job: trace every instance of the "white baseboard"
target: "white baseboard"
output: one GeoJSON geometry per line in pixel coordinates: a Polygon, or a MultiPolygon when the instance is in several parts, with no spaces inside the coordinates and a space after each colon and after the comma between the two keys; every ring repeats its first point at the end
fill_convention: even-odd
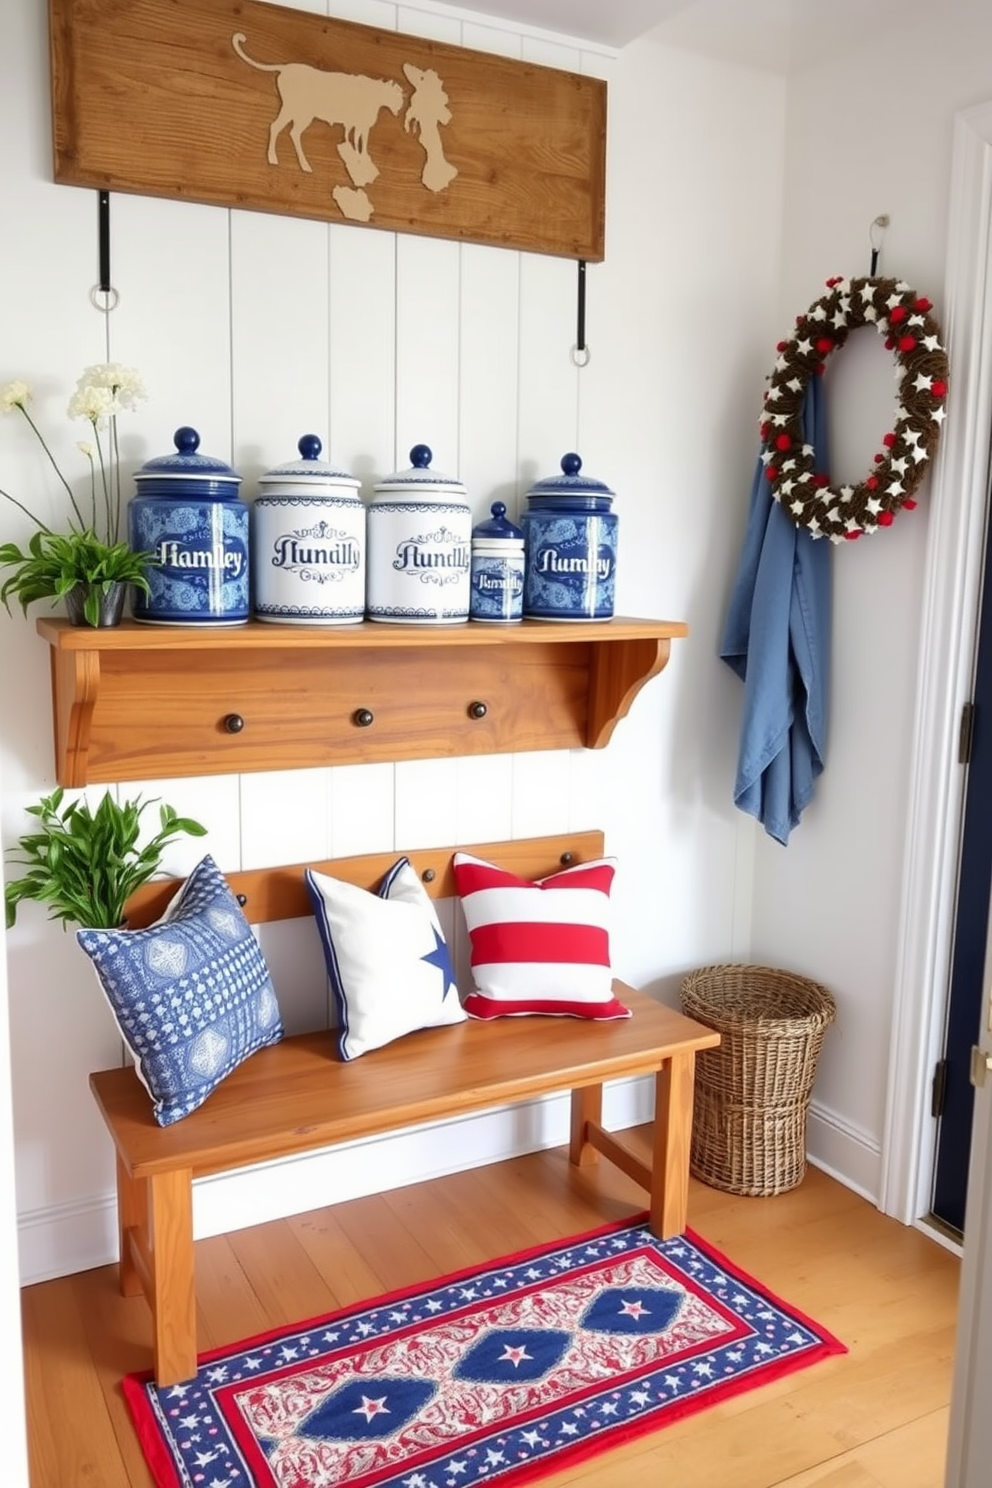
{"type": "MultiPolygon", "coordinates": [[[[196,1181],[194,1188],[194,1236],[199,1239],[374,1193],[381,1192],[566,1143],[568,1139],[569,1097],[564,1094],[412,1128],[393,1134],[196,1181]]],[[[101,1194],[88,1201],[38,1210],[19,1217],[20,1285],[28,1285],[117,1260],[116,1205],[114,1194],[101,1194]]],[[[653,1114],[653,1082],[649,1076],[611,1082],[604,1090],[604,1124],[616,1130],[649,1122],[653,1114]]]]}
{"type": "MultiPolygon", "coordinates": [[[[563,1144],[568,1140],[569,1098],[564,1094],[405,1130],[401,1132],[196,1181],[194,1188],[194,1235],[200,1239],[351,1199],[400,1187],[563,1144]]],[[[19,1216],[20,1285],[29,1285],[117,1260],[116,1205],[112,1192],[67,1205],[49,1207],[19,1216]]],[[[809,1115],[807,1147],[810,1161],[873,1202],[877,1202],[880,1168],[878,1142],[816,1103],[809,1115]]],[[[653,1116],[653,1082],[649,1076],[611,1082],[604,1091],[604,1123],[615,1131],[648,1122],[653,1116]]]]}
{"type": "Polygon", "coordinates": [[[881,1153],[879,1140],[813,1100],[807,1119],[807,1155],[811,1163],[877,1206],[879,1200],[881,1177],[881,1153]]]}

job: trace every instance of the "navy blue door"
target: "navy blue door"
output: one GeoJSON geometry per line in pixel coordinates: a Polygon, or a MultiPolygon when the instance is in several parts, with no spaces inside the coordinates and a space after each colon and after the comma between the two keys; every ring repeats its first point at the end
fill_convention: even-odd
{"type": "Polygon", "coordinates": [[[970,760],[966,790],[949,1001],[944,1054],[945,1061],[943,1107],[939,1121],[932,1205],[933,1215],[963,1234],[974,1095],[969,1076],[971,1048],[978,1040],[983,1001],[983,978],[992,873],[992,583],[987,579],[992,567],[992,540],[987,538],[986,574],[979,633],[970,760]]]}

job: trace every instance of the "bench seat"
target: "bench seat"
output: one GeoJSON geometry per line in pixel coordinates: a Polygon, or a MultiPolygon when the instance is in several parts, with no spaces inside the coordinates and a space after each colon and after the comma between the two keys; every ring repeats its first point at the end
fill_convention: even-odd
{"type": "MultiPolygon", "coordinates": [[[[686,1226],[695,1054],[720,1042],[718,1033],[618,981],[615,993],[632,1010],[632,1018],[605,1022],[537,1016],[464,1023],[416,1032],[348,1063],[339,1059],[333,1030],[293,1036],[251,1055],[188,1117],[164,1129],[155,1123],[149,1095],[130,1066],[92,1073],[90,1088],[115,1144],[121,1285],[127,1295],[144,1292],[153,1314],[153,1371],[160,1386],[183,1381],[197,1372],[192,1186],[195,1179],[442,1119],[566,1091],[571,1093],[569,1159],[580,1167],[604,1155],[648,1191],[651,1229],[664,1238],[681,1232],[686,1226]],[[601,1125],[603,1081],[654,1074],[656,1085],[652,1162],[648,1165],[601,1125]]],[[[332,1198],[315,1194],[315,1205],[332,1198]]]]}

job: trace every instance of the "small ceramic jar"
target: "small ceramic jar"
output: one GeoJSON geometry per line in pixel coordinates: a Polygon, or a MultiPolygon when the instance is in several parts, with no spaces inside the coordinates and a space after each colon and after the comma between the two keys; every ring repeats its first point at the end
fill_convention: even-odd
{"type": "Polygon", "coordinates": [[[134,475],[138,493],[128,503],[129,542],[133,549],[151,551],[155,557],[146,570],[151,592],[134,591],[133,618],[156,624],[228,626],[245,623],[249,617],[249,513],[237,490],[242,478],[224,461],[197,453],[200,440],[195,429],[185,426],[174,433],[175,453],[151,459],[134,475]]]}
{"type": "Polygon", "coordinates": [[[507,520],[505,503],[495,501],[491,506],[491,518],[473,527],[471,552],[470,620],[502,623],[520,621],[523,615],[524,543],[522,530],[507,520]]]}
{"type": "Polygon", "coordinates": [[[275,468],[259,478],[260,493],[252,505],[252,543],[255,615],[259,620],[304,625],[349,624],[362,621],[365,609],[366,517],[357,479],[321,460],[321,440],[311,433],[298,440],[299,459],[275,468]]]}
{"type": "Polygon", "coordinates": [[[471,539],[471,514],[464,487],[458,480],[429,470],[432,452],[426,445],[417,445],[410,451],[411,468],[388,477],[374,487],[374,497],[367,513],[368,560],[366,613],[370,620],[394,623],[445,624],[467,621],[469,613],[471,539]]]}
{"type": "Polygon", "coordinates": [[[581,458],[570,452],[561,459],[562,474],[536,482],[527,495],[528,507],[522,518],[526,555],[523,610],[526,617],[557,621],[587,621],[612,618],[614,611],[618,526],[618,518],[611,510],[614,493],[603,482],[581,475],[581,458]]]}

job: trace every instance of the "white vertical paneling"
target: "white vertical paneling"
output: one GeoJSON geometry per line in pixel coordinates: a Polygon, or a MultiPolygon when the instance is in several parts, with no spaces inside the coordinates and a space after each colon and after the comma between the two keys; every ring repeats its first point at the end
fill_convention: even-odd
{"type": "Polygon", "coordinates": [[[328,458],[363,481],[367,497],[374,479],[392,472],[395,468],[396,234],[337,224],[330,229],[330,296],[329,313],[330,413],[328,458]]]}
{"type": "Polygon", "coordinates": [[[395,845],[394,818],[395,768],[391,763],[335,767],[330,773],[329,822],[330,856],[336,857],[391,850],[395,845]]]}
{"type": "Polygon", "coordinates": [[[121,428],[123,452],[133,463],[172,451],[175,428],[192,424],[201,434],[200,452],[229,460],[232,456],[231,436],[230,215],[226,210],[186,202],[111,194],[112,277],[121,294],[120,304],[111,317],[111,358],[137,366],[144,375],[149,399],[121,428]]]}
{"type": "Polygon", "coordinates": [[[461,21],[452,15],[403,5],[396,6],[397,28],[401,33],[457,45],[461,42],[461,21]]]}
{"type": "Polygon", "coordinates": [[[461,296],[459,378],[459,473],[466,486],[475,521],[488,517],[492,501],[502,500],[512,518],[517,515],[516,474],[517,470],[519,253],[499,248],[465,245],[461,251],[461,296]]]}
{"type": "Polygon", "coordinates": [[[451,840],[456,843],[505,840],[512,836],[513,756],[506,754],[489,756],[467,756],[453,761],[457,795],[456,835],[451,840]]]}
{"type": "Polygon", "coordinates": [[[398,763],[395,768],[396,780],[396,846],[405,849],[446,845],[455,841],[458,829],[457,792],[457,776],[451,760],[415,760],[398,763]]]}
{"type": "Polygon", "coordinates": [[[396,30],[396,5],[387,0],[328,0],[327,9],[329,14],[336,18],[388,30],[396,30]]]}
{"type": "Polygon", "coordinates": [[[143,835],[153,835],[158,828],[160,803],[169,804],[179,815],[193,818],[208,830],[204,837],[182,836],[164,851],[162,863],[162,874],[179,877],[187,875],[206,854],[210,854],[223,872],[233,872],[245,866],[242,861],[239,775],[165,778],[120,783],[114,787],[118,800],[134,799],[138,795],[151,803],[142,817],[143,835]]]}
{"type": "Polygon", "coordinates": [[[533,254],[520,255],[519,471],[523,496],[532,481],[559,473],[561,456],[579,445],[578,418],[578,379],[581,374],[572,361],[571,350],[576,341],[577,273],[574,261],[533,254]]]}
{"type": "Polygon", "coordinates": [[[513,755],[512,837],[537,836],[567,832],[569,824],[569,750],[555,750],[513,755]]]}
{"type": "Polygon", "coordinates": [[[522,40],[519,35],[507,29],[481,24],[466,20],[462,23],[461,34],[461,45],[466,48],[517,59],[522,56],[522,40]]]}
{"type": "Polygon", "coordinates": [[[257,477],[266,470],[297,457],[297,442],[304,433],[316,433],[327,450],[329,410],[328,369],[328,227],[321,223],[257,212],[231,212],[230,292],[232,312],[233,444],[236,467],[245,480],[240,493],[249,502],[257,493],[257,477]]]}
{"type": "Polygon", "coordinates": [[[285,1033],[289,1035],[325,1028],[333,1022],[332,999],[316,920],[311,917],[257,925],[254,929],[276,991],[285,1033]]]}
{"type": "Polygon", "coordinates": [[[241,776],[241,821],[242,867],[246,869],[293,864],[323,859],[330,855],[330,769],[313,768],[245,774],[241,776]]]}
{"type": "Polygon", "coordinates": [[[418,443],[427,443],[434,453],[433,468],[443,475],[458,476],[460,459],[458,433],[460,273],[461,251],[457,243],[405,235],[397,238],[396,312],[397,320],[395,469],[406,469],[409,464],[409,450],[418,443]]]}

